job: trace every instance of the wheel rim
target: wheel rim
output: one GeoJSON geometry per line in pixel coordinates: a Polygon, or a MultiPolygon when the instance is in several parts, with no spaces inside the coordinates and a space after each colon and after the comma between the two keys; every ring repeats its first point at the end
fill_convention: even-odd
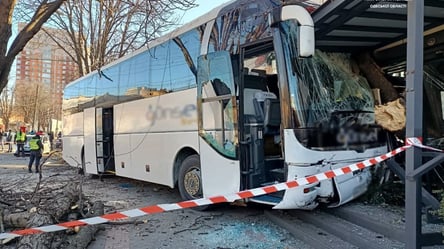
{"type": "Polygon", "coordinates": [[[200,198],[201,196],[201,181],[200,170],[198,167],[194,166],[189,169],[184,176],[184,180],[183,181],[185,190],[191,197],[196,198],[200,198]]]}

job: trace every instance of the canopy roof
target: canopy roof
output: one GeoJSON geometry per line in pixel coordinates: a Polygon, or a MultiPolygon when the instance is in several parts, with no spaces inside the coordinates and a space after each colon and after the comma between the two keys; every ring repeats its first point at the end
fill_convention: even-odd
{"type": "MultiPolygon", "coordinates": [[[[347,51],[351,52],[359,50],[372,48],[373,50],[394,42],[407,38],[407,1],[389,1],[367,0],[330,0],[314,11],[312,15],[315,22],[317,47],[327,50],[336,51],[347,51]]],[[[424,30],[429,30],[440,26],[444,26],[444,1],[440,0],[425,0],[424,13],[424,30]]]]}

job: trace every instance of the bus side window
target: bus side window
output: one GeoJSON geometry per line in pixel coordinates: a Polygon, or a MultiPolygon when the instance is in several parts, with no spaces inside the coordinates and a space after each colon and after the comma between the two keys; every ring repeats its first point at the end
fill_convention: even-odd
{"type": "Polygon", "coordinates": [[[198,103],[200,110],[198,113],[199,117],[199,135],[203,138],[216,150],[226,156],[236,158],[236,151],[237,137],[235,127],[236,118],[234,112],[236,105],[233,101],[235,92],[232,68],[230,56],[226,51],[219,51],[199,57],[198,64],[198,98],[202,99],[198,103]]]}
{"type": "MultiPolygon", "coordinates": [[[[215,94],[218,96],[228,95],[231,94],[231,90],[230,89],[227,85],[218,78],[214,78],[211,82],[214,89],[215,94]]],[[[225,108],[228,103],[229,99],[226,99],[222,101],[223,103],[223,108],[225,108]]]]}

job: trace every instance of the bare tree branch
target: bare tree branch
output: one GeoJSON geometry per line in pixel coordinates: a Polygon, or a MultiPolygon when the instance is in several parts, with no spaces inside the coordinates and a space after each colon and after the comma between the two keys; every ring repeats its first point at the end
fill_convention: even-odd
{"type": "Polygon", "coordinates": [[[51,19],[52,24],[65,31],[67,34],[59,37],[52,36],[48,33],[51,37],[79,66],[79,73],[81,76],[95,70],[99,69],[104,65],[131,52],[147,45],[147,43],[167,30],[177,24],[178,20],[175,15],[177,10],[186,10],[195,6],[194,0],[167,0],[163,1],[153,0],[80,0],[78,1],[70,1],[61,8],[51,19]]]}
{"type": "Polygon", "coordinates": [[[57,11],[66,0],[55,0],[51,1],[47,0],[42,0],[38,6],[31,19],[27,25],[21,30],[12,43],[8,51],[8,42],[11,37],[12,15],[16,5],[16,0],[2,0],[0,3],[0,91],[4,89],[8,82],[9,73],[13,62],[16,56],[40,29],[44,23],[48,20],[53,13],[57,11]]]}

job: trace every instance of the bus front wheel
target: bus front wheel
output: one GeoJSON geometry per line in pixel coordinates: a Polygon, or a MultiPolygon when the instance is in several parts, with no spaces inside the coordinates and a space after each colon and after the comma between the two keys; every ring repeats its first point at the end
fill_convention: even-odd
{"type": "Polygon", "coordinates": [[[198,155],[191,155],[186,158],[182,163],[179,172],[179,180],[178,184],[179,190],[181,197],[185,200],[189,200],[198,199],[203,197],[202,190],[202,182],[200,164],[200,160],[198,155]]]}

